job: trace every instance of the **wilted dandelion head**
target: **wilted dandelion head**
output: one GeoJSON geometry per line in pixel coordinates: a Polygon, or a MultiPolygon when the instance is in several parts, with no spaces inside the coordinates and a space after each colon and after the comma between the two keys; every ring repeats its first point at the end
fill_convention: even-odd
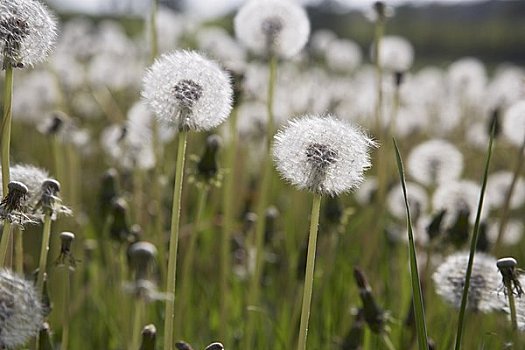
{"type": "Polygon", "coordinates": [[[0,0],[0,54],[5,64],[9,64],[15,67],[22,67],[25,65],[31,65],[43,61],[50,52],[56,37],[56,21],[45,6],[38,1],[30,0],[0,0]]]}
{"type": "Polygon", "coordinates": [[[16,275],[9,270],[5,269],[0,270],[0,348],[16,348],[26,343],[29,339],[37,334],[43,322],[43,308],[38,295],[32,283],[16,275]]]}
{"type": "MultiPolygon", "coordinates": [[[[433,207],[435,211],[445,210],[446,212],[443,222],[444,227],[448,228],[454,223],[456,218],[461,214],[468,216],[470,223],[474,223],[477,211],[481,189],[479,185],[469,180],[463,180],[461,181],[454,181],[441,184],[436,190],[433,196],[432,201],[433,207]]],[[[481,210],[481,220],[483,220],[487,217],[488,211],[486,203],[481,210]]]]}
{"type": "Polygon", "coordinates": [[[143,80],[142,95],[158,119],[181,130],[203,131],[211,129],[222,123],[228,116],[232,107],[232,99],[233,91],[228,74],[215,62],[208,59],[196,52],[180,50],[161,56],[148,70],[143,80]]]}
{"type": "MultiPolygon", "coordinates": [[[[397,36],[386,36],[380,40],[379,57],[379,63],[387,70],[393,72],[405,72],[411,67],[414,57],[414,50],[410,42],[404,38],[397,36]]],[[[375,53],[372,46],[371,55],[375,61],[375,53]]]]}
{"type": "Polygon", "coordinates": [[[520,147],[525,141],[525,100],[520,100],[522,101],[517,102],[510,107],[509,108],[504,115],[502,128],[503,134],[509,142],[518,147],[520,147]]]}
{"type": "MultiPolygon", "coordinates": [[[[502,206],[508,193],[514,175],[508,171],[499,171],[490,175],[487,180],[487,200],[490,204],[492,208],[498,208],[502,206]]],[[[516,209],[522,206],[525,201],[525,181],[520,177],[519,177],[512,192],[510,200],[510,209],[516,209]]]]}
{"type": "MultiPolygon", "coordinates": [[[[411,213],[412,216],[416,218],[425,213],[428,207],[429,200],[426,191],[420,185],[410,182],[406,183],[408,201],[411,213]]],[[[387,205],[390,213],[395,217],[399,219],[406,219],[406,210],[404,196],[401,185],[400,184],[389,191],[387,199],[387,205]]]]}
{"type": "Polygon", "coordinates": [[[273,154],[277,169],[283,178],[300,188],[321,194],[334,196],[357,188],[362,181],[364,171],[371,166],[369,149],[376,145],[365,133],[355,126],[337,119],[330,115],[324,116],[308,115],[293,120],[275,136],[273,154]]]}
{"type": "Polygon", "coordinates": [[[306,45],[310,31],[310,24],[306,12],[300,5],[288,0],[267,0],[263,1],[251,0],[244,5],[235,16],[234,23],[236,36],[243,44],[256,53],[261,54],[274,54],[281,57],[288,58],[298,53],[306,45]]]}
{"type": "MultiPolygon", "coordinates": [[[[473,266],[468,295],[467,306],[471,310],[483,312],[502,310],[505,305],[504,301],[498,297],[498,291],[502,285],[500,273],[496,265],[496,259],[489,255],[478,252],[474,258],[473,266]]],[[[448,256],[445,260],[437,269],[434,273],[433,277],[436,293],[456,308],[460,307],[469,255],[469,252],[460,252],[448,256]]]]}
{"type": "Polygon", "coordinates": [[[445,183],[449,181],[457,179],[461,175],[463,168],[463,157],[460,151],[453,145],[446,141],[439,139],[434,139],[422,143],[414,148],[409,155],[407,162],[407,171],[415,180],[424,185],[431,185],[445,183]]]}

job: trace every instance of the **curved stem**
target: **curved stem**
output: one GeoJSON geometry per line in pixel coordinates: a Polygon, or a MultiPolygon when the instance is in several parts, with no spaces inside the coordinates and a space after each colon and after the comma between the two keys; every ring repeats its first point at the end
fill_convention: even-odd
{"type": "Polygon", "coordinates": [[[314,194],[312,207],[309,236],[308,244],[307,261],[305,279],[305,283],[303,293],[303,297],[301,317],[298,345],[297,350],[305,350],[306,348],[308,325],[310,313],[312,294],[313,286],[314,272],[316,249],[321,198],[320,194],[314,194]]]}
{"type": "Polygon", "coordinates": [[[175,297],[176,273],[176,264],[179,232],[180,216],[181,199],[185,158],[185,154],[187,139],[187,131],[180,131],[178,137],[178,148],[174,188],[170,235],[168,266],[167,281],[167,286],[166,290],[168,294],[165,306],[164,339],[163,350],[171,350],[173,342],[174,299],[175,297]]]}
{"type": "Polygon", "coordinates": [[[51,214],[45,214],[44,221],[42,241],[40,254],[39,267],[36,284],[37,290],[42,296],[43,293],[44,279],[46,270],[47,258],[49,249],[49,245],[51,229],[51,214]]]}
{"type": "Polygon", "coordinates": [[[10,154],[10,147],[11,125],[12,115],[11,111],[12,107],[13,81],[13,68],[6,57],[4,61],[5,71],[4,89],[3,112],[0,143],[1,145],[1,157],[2,179],[2,192],[4,196],[8,193],[8,186],[10,179],[10,162],[9,158],[10,154]]]}

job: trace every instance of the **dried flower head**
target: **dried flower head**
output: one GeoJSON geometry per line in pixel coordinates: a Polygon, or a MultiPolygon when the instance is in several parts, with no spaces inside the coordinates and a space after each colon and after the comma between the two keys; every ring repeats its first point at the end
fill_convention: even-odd
{"type": "MultiPolygon", "coordinates": [[[[17,181],[22,183],[26,186],[28,190],[29,202],[35,204],[39,199],[39,195],[42,184],[45,180],[49,178],[49,174],[44,170],[40,168],[30,165],[21,164],[17,164],[10,167],[10,181],[17,181]]],[[[2,194],[2,190],[0,187],[0,194],[2,194]]]]}
{"type": "Polygon", "coordinates": [[[4,69],[6,64],[10,64],[14,67],[22,67],[25,65],[31,65],[43,61],[50,52],[56,37],[56,21],[47,8],[38,1],[30,0],[0,0],[0,56],[4,61],[4,69]]]}
{"type": "Polygon", "coordinates": [[[457,179],[461,174],[463,170],[463,157],[461,153],[455,146],[444,140],[438,139],[433,139],[420,144],[413,149],[409,155],[407,162],[407,171],[415,180],[424,185],[432,185],[444,183],[457,179]]]}
{"type": "Polygon", "coordinates": [[[9,270],[4,269],[0,271],[0,348],[16,348],[26,343],[29,339],[37,334],[43,322],[43,307],[40,301],[40,298],[33,284],[18,276],[9,270]]]}
{"type": "MultiPolygon", "coordinates": [[[[498,290],[501,286],[501,277],[497,267],[495,258],[486,254],[478,252],[474,258],[473,266],[468,295],[467,307],[475,311],[488,312],[503,309],[505,305],[504,301],[497,295],[498,290]]],[[[435,287],[437,293],[456,308],[460,307],[469,255],[469,252],[460,252],[448,256],[433,274],[433,279],[435,287]]]]}
{"type": "Polygon", "coordinates": [[[8,192],[5,197],[3,197],[0,203],[0,220],[6,220],[12,224],[15,224],[23,227],[24,224],[34,222],[29,214],[29,210],[27,198],[28,191],[27,187],[22,182],[12,181],[8,185],[8,192]]]}
{"type": "Polygon", "coordinates": [[[51,179],[46,179],[41,183],[41,188],[39,194],[39,198],[38,202],[34,205],[33,212],[42,217],[47,214],[50,215],[52,220],[54,220],[60,215],[71,215],[72,211],[66,206],[62,205],[62,201],[58,194],[59,194],[60,190],[60,184],[57,180],[51,179]]]}
{"type": "Polygon", "coordinates": [[[267,0],[263,1],[255,0],[250,0],[239,11],[234,19],[235,33],[240,42],[256,53],[261,54],[271,54],[286,58],[296,55],[306,45],[310,31],[310,24],[305,10],[298,4],[288,0],[267,0]]]}
{"type": "Polygon", "coordinates": [[[190,51],[177,51],[164,55],[157,59],[147,72],[143,80],[143,86],[142,95],[158,119],[181,130],[203,131],[211,129],[222,123],[228,116],[232,107],[232,99],[233,91],[229,76],[216,62],[208,59],[196,52],[190,51]]]}
{"type": "Polygon", "coordinates": [[[337,119],[331,115],[324,116],[308,115],[289,122],[288,126],[280,130],[275,137],[273,154],[277,170],[288,181],[299,188],[304,189],[321,194],[334,196],[357,188],[363,180],[363,172],[371,166],[369,151],[375,144],[363,131],[351,124],[337,119]]]}
{"type": "Polygon", "coordinates": [[[515,146],[520,147],[525,141],[525,100],[520,100],[522,101],[517,102],[510,107],[509,108],[504,115],[502,128],[503,134],[507,139],[510,142],[515,146]]]}

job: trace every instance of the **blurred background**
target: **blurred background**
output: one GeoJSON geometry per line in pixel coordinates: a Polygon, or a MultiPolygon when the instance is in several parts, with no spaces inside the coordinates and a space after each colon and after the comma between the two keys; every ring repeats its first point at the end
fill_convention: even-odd
{"type": "MultiPolygon", "coordinates": [[[[525,1],[519,0],[466,1],[448,0],[435,1],[425,0],[409,1],[396,0],[387,2],[395,14],[387,23],[386,33],[406,37],[416,48],[417,66],[432,64],[443,66],[458,58],[466,56],[474,56],[480,59],[491,68],[494,64],[502,62],[525,64],[525,1]]],[[[330,29],[341,37],[355,40],[366,53],[372,40],[374,30],[368,19],[374,0],[302,0],[307,7],[314,31],[320,28],[330,29]]],[[[127,17],[132,21],[127,24],[133,32],[133,19],[137,19],[137,26],[141,25],[141,17],[149,6],[149,0],[85,0],[81,1],[61,0],[47,0],[48,4],[58,13],[66,18],[82,14],[96,18],[127,17]]],[[[231,18],[243,0],[160,0],[161,4],[194,17],[200,21],[214,21],[231,18]]],[[[224,26],[231,31],[231,20],[224,20],[224,26]]]]}

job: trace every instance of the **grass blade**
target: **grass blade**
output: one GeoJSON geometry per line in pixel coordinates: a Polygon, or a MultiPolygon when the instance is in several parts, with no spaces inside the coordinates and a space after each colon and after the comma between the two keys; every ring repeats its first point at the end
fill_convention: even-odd
{"type": "Polygon", "coordinates": [[[394,137],[393,141],[396,154],[397,165],[403,192],[407,215],[407,223],[409,243],[409,254],[413,299],[415,314],[415,318],[418,342],[419,350],[427,350],[428,346],[427,333],[425,319],[423,300],[417,264],[417,261],[411,221],[411,216],[408,202],[405,178],[404,175],[404,170],[402,160],[394,137]]]}
{"type": "Polygon", "coordinates": [[[461,302],[455,346],[455,350],[459,350],[461,346],[464,324],[465,313],[466,309],[468,292],[470,283],[475,252],[476,250],[480,224],[480,220],[487,180],[489,166],[492,154],[492,146],[493,144],[495,124],[492,125],[484,172],[482,182],[475,223],[471,240],[469,259],[467,267],[463,292],[461,302]]]}

